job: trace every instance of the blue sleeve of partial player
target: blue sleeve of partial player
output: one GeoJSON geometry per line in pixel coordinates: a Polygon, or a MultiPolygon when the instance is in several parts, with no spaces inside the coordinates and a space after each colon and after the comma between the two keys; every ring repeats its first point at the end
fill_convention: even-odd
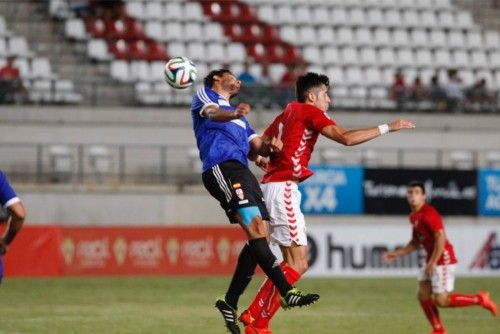
{"type": "Polygon", "coordinates": [[[5,208],[6,208],[13,204],[20,201],[19,200],[19,199],[11,185],[10,185],[6,176],[4,172],[0,170],[0,204],[5,208]]]}
{"type": "Polygon", "coordinates": [[[203,117],[202,113],[206,108],[210,106],[214,106],[218,107],[217,98],[212,94],[204,88],[200,88],[197,92],[193,100],[193,112],[197,111],[197,114],[203,117]]]}
{"type": "Polygon", "coordinates": [[[249,142],[254,138],[258,136],[250,125],[247,119],[245,118],[243,118],[244,122],[246,123],[246,127],[248,142],[249,142]]]}

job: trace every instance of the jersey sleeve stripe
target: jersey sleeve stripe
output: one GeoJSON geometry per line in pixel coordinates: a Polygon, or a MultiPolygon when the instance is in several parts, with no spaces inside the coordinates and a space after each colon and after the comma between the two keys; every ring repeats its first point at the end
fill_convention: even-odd
{"type": "Polygon", "coordinates": [[[18,197],[14,197],[12,198],[5,203],[3,207],[5,209],[16,203],[20,202],[20,199],[18,197]]]}
{"type": "Polygon", "coordinates": [[[208,96],[203,88],[198,90],[197,94],[200,99],[204,104],[213,103],[214,103],[208,96]]]}
{"type": "Polygon", "coordinates": [[[248,138],[248,142],[251,142],[254,138],[259,136],[258,134],[254,133],[255,134],[251,134],[248,138]]]}

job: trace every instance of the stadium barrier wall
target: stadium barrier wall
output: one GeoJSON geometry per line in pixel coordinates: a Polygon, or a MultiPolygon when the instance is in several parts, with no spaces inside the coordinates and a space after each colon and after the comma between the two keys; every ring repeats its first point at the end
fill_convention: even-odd
{"type": "MultiPolygon", "coordinates": [[[[25,226],[4,258],[5,278],[28,276],[36,277],[126,275],[232,275],[240,250],[246,241],[244,233],[237,226],[211,227],[204,226],[184,227],[89,227],[25,226]]],[[[421,252],[404,258],[392,265],[382,263],[380,256],[383,251],[404,245],[411,237],[411,225],[377,226],[367,224],[353,225],[342,224],[308,227],[311,266],[308,275],[314,277],[356,276],[366,277],[381,276],[415,276],[423,257],[421,252]]],[[[449,226],[447,230],[448,235],[455,248],[459,262],[457,275],[500,276],[500,242],[497,238],[500,233],[500,226],[491,224],[477,227],[467,226],[449,226]]],[[[274,246],[275,253],[280,251],[274,246]]]]}

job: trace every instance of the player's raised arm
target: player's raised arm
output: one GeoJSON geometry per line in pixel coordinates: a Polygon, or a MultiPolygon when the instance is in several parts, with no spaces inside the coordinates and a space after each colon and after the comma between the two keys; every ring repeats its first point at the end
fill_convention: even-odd
{"type": "Polygon", "coordinates": [[[376,127],[366,128],[362,129],[348,130],[336,125],[330,125],[323,128],[321,133],[328,138],[346,146],[354,146],[366,142],[390,132],[394,132],[403,129],[410,129],[415,128],[415,124],[405,119],[399,119],[387,124],[383,124],[376,127]]]}
{"type": "Polygon", "coordinates": [[[394,251],[386,252],[382,253],[382,258],[385,262],[390,263],[397,259],[397,258],[411,253],[417,249],[418,247],[418,242],[414,237],[413,239],[409,241],[407,245],[394,251]]]}
{"type": "Polygon", "coordinates": [[[237,119],[239,119],[243,116],[247,115],[250,111],[250,105],[245,103],[239,103],[234,112],[222,109],[215,105],[211,105],[205,108],[202,113],[202,116],[207,117],[209,120],[217,122],[225,122],[237,119]]]}

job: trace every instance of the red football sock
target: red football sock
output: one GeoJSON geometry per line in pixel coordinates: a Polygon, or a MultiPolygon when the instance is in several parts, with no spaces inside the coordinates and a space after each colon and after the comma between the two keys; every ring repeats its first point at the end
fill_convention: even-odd
{"type": "Polygon", "coordinates": [[[476,305],[480,305],[481,303],[481,297],[478,295],[471,295],[459,293],[453,293],[449,295],[450,301],[450,307],[463,307],[476,305]]]}
{"type": "MultiPolygon", "coordinates": [[[[253,325],[258,328],[269,328],[269,323],[272,318],[280,308],[280,298],[279,291],[272,285],[272,290],[269,296],[265,301],[262,309],[260,315],[256,319],[253,325]]],[[[281,263],[282,268],[288,283],[292,285],[300,279],[301,275],[291,267],[285,263],[281,263]]]]}
{"type": "Polygon", "coordinates": [[[443,331],[444,333],[444,328],[441,321],[437,307],[436,307],[433,299],[430,299],[426,301],[420,301],[421,306],[434,331],[443,331]]]}
{"type": "MultiPolygon", "coordinates": [[[[249,311],[251,316],[255,319],[260,317],[262,311],[265,303],[275,288],[272,282],[269,278],[266,278],[264,282],[261,286],[256,295],[256,296],[247,310],[249,311]]],[[[284,261],[279,265],[283,270],[284,261]]]]}

